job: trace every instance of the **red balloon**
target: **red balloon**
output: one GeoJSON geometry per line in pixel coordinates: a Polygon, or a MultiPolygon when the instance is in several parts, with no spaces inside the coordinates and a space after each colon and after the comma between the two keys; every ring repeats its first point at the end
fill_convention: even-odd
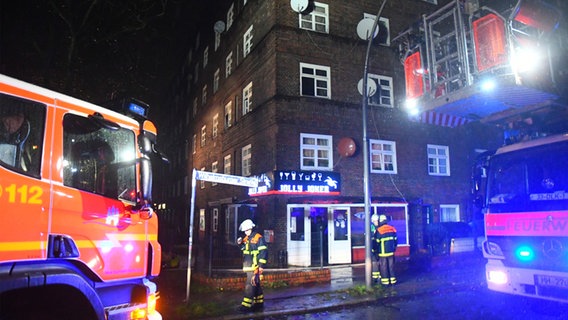
{"type": "Polygon", "coordinates": [[[337,148],[340,155],[345,157],[349,157],[353,156],[356,151],[356,145],[353,139],[351,138],[346,137],[341,139],[340,140],[338,144],[338,148],[337,148]]]}

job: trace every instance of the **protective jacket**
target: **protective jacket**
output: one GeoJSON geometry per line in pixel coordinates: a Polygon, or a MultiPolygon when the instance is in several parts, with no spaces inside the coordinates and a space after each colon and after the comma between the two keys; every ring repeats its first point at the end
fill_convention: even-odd
{"type": "Polygon", "coordinates": [[[374,234],[374,239],[372,248],[372,252],[379,257],[384,257],[393,256],[395,252],[398,243],[396,229],[392,226],[386,223],[379,226],[379,227],[374,234]]]}
{"type": "Polygon", "coordinates": [[[253,231],[250,236],[245,236],[241,244],[241,248],[243,255],[243,271],[248,272],[252,271],[256,273],[259,267],[264,268],[264,266],[267,262],[267,248],[266,243],[262,235],[254,231],[253,231]]]}

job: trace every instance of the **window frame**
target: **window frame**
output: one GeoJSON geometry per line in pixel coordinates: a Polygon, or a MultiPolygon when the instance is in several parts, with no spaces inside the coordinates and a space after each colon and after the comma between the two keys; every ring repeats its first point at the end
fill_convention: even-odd
{"type": "Polygon", "coordinates": [[[329,66],[325,66],[306,63],[300,63],[300,94],[301,96],[321,98],[331,99],[331,69],[329,66]],[[313,95],[307,94],[304,93],[304,81],[309,79],[313,81],[313,95]],[[322,86],[318,87],[318,82],[325,82],[326,85],[324,89],[322,86]],[[304,69],[309,69],[314,71],[310,74],[311,73],[304,73],[304,69]],[[317,93],[321,90],[326,90],[326,95],[324,95],[317,93]],[[324,72],[327,74],[325,76],[319,75],[318,76],[318,72],[324,72]]]}
{"type": "Polygon", "coordinates": [[[224,123],[225,129],[232,127],[233,123],[233,102],[234,101],[230,100],[225,104],[224,119],[224,123]]]}
{"type": "Polygon", "coordinates": [[[310,170],[333,171],[333,138],[331,135],[327,135],[304,133],[300,133],[300,164],[301,170],[310,170]],[[304,152],[309,150],[313,150],[314,156],[312,157],[306,157],[304,152]],[[323,158],[319,158],[318,155],[321,150],[327,152],[327,157],[323,158]],[[314,165],[312,166],[304,164],[306,159],[313,159],[314,165]],[[305,144],[303,139],[314,139],[315,144],[305,144]],[[327,141],[327,146],[321,146],[317,144],[318,140],[323,140],[327,141]],[[328,162],[327,166],[319,166],[318,163],[324,160],[328,162]]]}
{"type": "Polygon", "coordinates": [[[253,91],[252,93],[253,85],[252,81],[243,88],[242,93],[242,114],[243,116],[249,113],[252,109],[252,99],[253,91]]]}
{"type": "Polygon", "coordinates": [[[329,5],[324,3],[314,2],[314,8],[312,12],[306,14],[298,13],[299,21],[299,27],[300,29],[329,34],[329,5]],[[318,28],[318,26],[323,26],[323,28],[318,28]]]}
{"type": "Polygon", "coordinates": [[[427,147],[428,170],[428,174],[432,176],[450,176],[450,161],[449,148],[448,146],[428,144],[427,147]],[[446,167],[446,173],[440,171],[442,167],[446,167]],[[431,149],[437,150],[435,154],[430,154],[431,149]],[[440,151],[444,150],[445,154],[441,156],[440,151]],[[445,164],[440,164],[444,159],[445,164]],[[435,169],[435,171],[431,171],[431,167],[435,169]]]}
{"type": "Polygon", "coordinates": [[[439,205],[439,209],[440,215],[439,216],[440,222],[460,222],[460,205],[458,204],[441,204],[439,205]],[[454,211],[453,212],[447,213],[445,212],[448,210],[454,211]],[[448,216],[453,214],[453,217],[448,216]],[[453,221],[452,218],[456,218],[453,221]]]}
{"type": "Polygon", "coordinates": [[[377,92],[372,96],[368,97],[368,104],[371,106],[379,106],[383,107],[394,108],[394,104],[393,103],[394,99],[393,86],[393,81],[392,77],[375,74],[368,74],[369,79],[375,82],[377,88],[377,92]],[[380,83],[384,81],[388,81],[388,86],[384,86],[380,83]],[[384,92],[388,92],[388,98],[381,94],[384,92]],[[382,102],[387,99],[390,103],[382,102]]]}
{"type": "Polygon", "coordinates": [[[232,166],[232,158],[231,154],[229,154],[225,156],[223,162],[224,162],[224,166],[223,170],[224,174],[231,174],[232,166]]]}
{"type": "Polygon", "coordinates": [[[219,113],[217,113],[213,116],[212,123],[212,138],[215,139],[218,135],[218,129],[219,117],[219,113]]]}
{"type": "Polygon", "coordinates": [[[243,37],[243,59],[245,58],[251,53],[253,45],[253,25],[251,25],[244,34],[243,37]]]}
{"type": "Polygon", "coordinates": [[[233,63],[233,53],[234,52],[230,51],[225,60],[226,66],[225,71],[225,75],[227,79],[232,73],[233,63]]]}
{"type": "Polygon", "coordinates": [[[369,139],[369,145],[370,171],[371,173],[390,174],[398,174],[397,165],[396,142],[394,141],[373,139],[369,139]],[[387,170],[385,164],[388,162],[384,159],[388,156],[392,156],[391,166],[392,164],[392,170],[387,170]],[[382,169],[374,169],[373,163],[380,162],[382,169]],[[382,149],[373,149],[373,145],[379,145],[380,144],[382,149]],[[379,161],[372,161],[374,155],[379,157],[379,161]],[[385,150],[383,146],[387,145],[391,147],[391,150],[385,150]]]}
{"type": "Polygon", "coordinates": [[[207,141],[206,132],[206,125],[203,125],[201,129],[201,145],[199,146],[203,147],[206,146],[206,139],[207,141]]]}
{"type": "Polygon", "coordinates": [[[241,148],[241,160],[242,176],[251,176],[252,172],[252,146],[253,145],[249,144],[241,148]]]}

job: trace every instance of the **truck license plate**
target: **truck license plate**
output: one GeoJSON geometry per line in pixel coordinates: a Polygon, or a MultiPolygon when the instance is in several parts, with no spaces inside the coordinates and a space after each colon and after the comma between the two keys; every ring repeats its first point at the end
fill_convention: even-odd
{"type": "Polygon", "coordinates": [[[536,283],[541,286],[555,287],[564,288],[568,288],[568,278],[552,276],[544,275],[536,275],[536,283]]]}

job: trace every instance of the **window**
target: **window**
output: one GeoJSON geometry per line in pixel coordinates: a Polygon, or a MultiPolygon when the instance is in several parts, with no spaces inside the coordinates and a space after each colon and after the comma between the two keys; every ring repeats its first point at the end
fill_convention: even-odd
{"type": "Polygon", "coordinates": [[[371,167],[370,169],[372,173],[390,173],[395,174],[397,173],[396,150],[396,146],[395,142],[391,141],[379,140],[371,140],[369,141],[370,145],[370,159],[371,167]]]}
{"type": "Polygon", "coordinates": [[[206,144],[206,126],[204,125],[201,129],[201,147],[204,147],[206,144]]]}
{"type": "Polygon", "coordinates": [[[226,74],[226,78],[228,78],[232,73],[232,65],[233,63],[232,52],[231,52],[227,55],[226,60],[226,68],[225,72],[226,74]]]}
{"type": "Polygon", "coordinates": [[[432,4],[437,5],[437,0],[422,0],[422,1],[432,4]]]}
{"type": "Polygon", "coordinates": [[[243,98],[242,111],[242,115],[244,115],[250,112],[252,107],[252,82],[250,82],[243,90],[243,98]]]}
{"type": "Polygon", "coordinates": [[[207,101],[207,85],[204,85],[202,91],[202,105],[205,105],[207,101]]]}
{"type": "Polygon", "coordinates": [[[214,74],[213,88],[213,92],[215,93],[217,92],[219,88],[220,75],[220,71],[221,70],[217,69],[214,74]]]}
{"type": "Polygon", "coordinates": [[[369,74],[369,79],[375,82],[377,89],[376,93],[372,96],[369,97],[369,105],[373,105],[393,108],[393,95],[392,78],[373,74],[369,74]]]}
{"type": "MultiPolygon", "coordinates": [[[[212,163],[212,168],[211,172],[216,173],[218,172],[218,161],[216,161],[212,163]]],[[[217,185],[217,182],[212,182],[213,187],[214,186],[217,185]]]]}
{"type": "Polygon", "coordinates": [[[195,154],[196,152],[196,140],[197,138],[195,133],[192,138],[192,153],[195,154]]]}
{"type": "Polygon", "coordinates": [[[314,2],[314,7],[313,11],[308,14],[299,14],[299,28],[324,33],[329,33],[329,27],[328,23],[329,19],[328,5],[318,2],[314,2]]]}
{"type": "Polygon", "coordinates": [[[225,235],[227,243],[232,245],[236,245],[236,241],[237,237],[241,234],[238,229],[240,225],[243,221],[247,219],[251,219],[256,220],[256,205],[231,204],[227,206],[225,213],[225,235]]]}
{"type": "Polygon", "coordinates": [[[245,33],[243,37],[243,59],[251,52],[253,44],[253,35],[252,30],[253,32],[253,26],[251,25],[247,31],[245,33]]]}
{"type": "Polygon", "coordinates": [[[242,148],[242,175],[245,176],[250,176],[251,174],[251,161],[252,159],[251,146],[250,144],[242,148]]]}
{"type": "Polygon", "coordinates": [[[305,134],[301,134],[300,140],[301,153],[301,170],[332,170],[333,166],[332,149],[332,136],[327,135],[305,134]]]}
{"type": "Polygon", "coordinates": [[[198,107],[198,99],[196,96],[193,101],[193,116],[195,117],[196,113],[197,115],[198,107]]]}
{"type": "Polygon", "coordinates": [[[217,208],[213,208],[212,213],[212,226],[213,232],[218,232],[219,216],[219,209],[217,208]]]}
{"type": "MultiPolygon", "coordinates": [[[[374,41],[378,40],[378,43],[382,45],[389,46],[390,46],[390,22],[388,18],[381,17],[379,18],[378,27],[378,33],[374,40],[374,41]]],[[[364,13],[364,18],[366,19],[370,19],[374,22],[375,18],[376,20],[376,15],[368,14],[369,13],[364,13]]]]}
{"type": "Polygon", "coordinates": [[[231,174],[232,164],[231,155],[226,155],[224,158],[224,174],[231,174]]]}
{"type": "Polygon", "coordinates": [[[440,222],[459,222],[460,218],[459,205],[440,205],[440,222]]]}
{"type": "Polygon", "coordinates": [[[214,46],[214,50],[217,51],[218,47],[219,49],[221,38],[221,33],[219,32],[215,32],[214,46]]]}
{"type": "Polygon", "coordinates": [[[198,82],[199,70],[199,62],[197,62],[195,66],[194,75],[194,83],[197,83],[198,82]]]}
{"type": "MultiPolygon", "coordinates": [[[[16,98],[8,95],[0,94],[0,142],[0,165],[10,170],[13,170],[36,178],[40,178],[41,159],[46,111],[46,105],[32,101],[16,98]],[[3,130],[8,126],[10,130],[3,130]]],[[[104,138],[111,137],[113,140],[121,138],[117,132],[114,136],[113,131],[101,129],[92,135],[84,135],[76,134],[86,140],[95,139],[97,132],[101,135],[105,134],[104,138]]],[[[134,140],[130,139],[123,142],[128,150],[133,152],[134,144],[134,140]]],[[[76,136],[68,133],[66,129],[78,131],[77,128],[68,128],[64,127],[65,132],[65,136],[76,136]]],[[[82,123],[86,125],[93,125],[85,118],[77,117],[77,119],[83,119],[82,123]]],[[[119,144],[123,141],[111,141],[117,144],[119,144]]],[[[78,164],[75,169],[83,167],[78,164]]],[[[120,133],[125,135],[125,130],[120,133]]],[[[114,145],[117,149],[120,145],[114,145]]],[[[2,190],[0,186],[0,197],[2,190]]],[[[77,171],[76,175],[81,175],[77,171]]]]}
{"type": "Polygon", "coordinates": [[[136,199],[136,170],[134,165],[119,165],[135,160],[136,154],[136,137],[133,131],[123,128],[113,130],[102,127],[97,127],[87,118],[71,114],[66,114],[63,120],[64,133],[63,138],[63,151],[67,165],[63,167],[63,181],[64,185],[116,199],[119,198],[134,203],[136,199]],[[87,130],[83,128],[100,128],[97,130],[87,130]]]}
{"type": "Polygon", "coordinates": [[[206,209],[200,209],[199,216],[199,230],[203,232],[206,228],[205,210],[206,209]]]}
{"type": "Polygon", "coordinates": [[[205,69],[206,65],[207,67],[208,61],[209,48],[208,46],[204,49],[203,58],[203,68],[205,69]]]}
{"type": "Polygon", "coordinates": [[[213,118],[212,125],[212,138],[216,138],[218,134],[218,127],[219,119],[219,115],[220,114],[216,113],[213,118]]]}
{"type": "Polygon", "coordinates": [[[449,150],[448,146],[431,145],[427,145],[428,165],[428,171],[429,175],[446,176],[450,175],[449,150]]]}
{"type": "Polygon", "coordinates": [[[229,8],[228,12],[227,13],[227,25],[226,30],[229,30],[233,23],[234,15],[234,2],[229,8]]]}
{"type": "Polygon", "coordinates": [[[302,96],[310,96],[326,98],[330,98],[330,69],[329,67],[314,65],[310,64],[300,63],[301,86],[300,90],[302,96]]]}
{"type": "Polygon", "coordinates": [[[225,106],[225,111],[224,124],[225,128],[228,128],[232,126],[232,112],[233,108],[232,105],[232,101],[229,101],[225,106]]]}

